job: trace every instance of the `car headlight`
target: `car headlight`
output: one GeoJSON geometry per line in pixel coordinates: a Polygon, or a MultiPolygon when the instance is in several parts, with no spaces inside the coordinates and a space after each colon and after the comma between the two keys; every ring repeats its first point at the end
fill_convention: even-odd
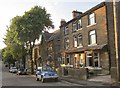
{"type": "Polygon", "coordinates": [[[57,76],[57,74],[54,74],[54,76],[57,76]]]}

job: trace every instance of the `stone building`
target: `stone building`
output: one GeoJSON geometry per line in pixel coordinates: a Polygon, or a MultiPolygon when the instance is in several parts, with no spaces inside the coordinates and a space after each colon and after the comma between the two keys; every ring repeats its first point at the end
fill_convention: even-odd
{"type": "Polygon", "coordinates": [[[55,31],[54,31],[50,38],[49,37],[48,43],[48,47],[47,45],[48,49],[48,59],[51,61],[53,61],[53,66],[55,67],[59,67],[61,62],[61,57],[60,59],[61,55],[60,50],[61,45],[60,38],[60,29],[59,29],[55,31]]]}
{"type": "Polygon", "coordinates": [[[120,83],[120,1],[114,0],[112,1],[114,2],[106,2],[106,6],[107,12],[106,11],[107,17],[107,24],[108,34],[108,38],[109,54],[110,63],[111,71],[111,77],[113,82],[115,81],[119,81],[120,83]],[[118,2],[115,2],[116,1],[118,2]]]}
{"type": "Polygon", "coordinates": [[[94,72],[92,73],[97,75],[100,74],[109,74],[110,68],[109,62],[108,45],[108,40],[107,23],[106,5],[106,4],[104,1],[96,6],[85,12],[84,13],[76,11],[73,11],[73,19],[69,20],[71,21],[66,22],[63,20],[62,19],[60,28],[61,34],[61,52],[63,63],[65,66],[70,67],[68,66],[75,68],[82,68],[84,67],[90,69],[88,70],[94,72]]]}
{"type": "Polygon", "coordinates": [[[46,65],[48,61],[48,54],[49,56],[48,51],[48,41],[50,37],[51,37],[53,33],[50,33],[46,31],[42,34],[41,40],[40,53],[42,65],[46,65]]]}

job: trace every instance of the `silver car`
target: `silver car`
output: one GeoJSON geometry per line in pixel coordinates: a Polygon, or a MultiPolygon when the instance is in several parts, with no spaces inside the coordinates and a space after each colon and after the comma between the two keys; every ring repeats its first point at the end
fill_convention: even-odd
{"type": "Polygon", "coordinates": [[[11,67],[9,70],[9,72],[14,73],[18,72],[17,71],[17,68],[15,67],[11,67]]]}

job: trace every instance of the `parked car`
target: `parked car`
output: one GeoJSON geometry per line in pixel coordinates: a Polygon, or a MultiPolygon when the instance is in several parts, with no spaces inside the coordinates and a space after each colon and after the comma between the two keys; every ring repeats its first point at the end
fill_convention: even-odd
{"type": "Polygon", "coordinates": [[[8,64],[5,64],[5,67],[8,67],[8,64]]]}
{"type": "Polygon", "coordinates": [[[26,75],[27,73],[26,69],[22,68],[19,68],[17,72],[17,75],[26,75]]]}
{"type": "Polygon", "coordinates": [[[36,72],[36,81],[37,81],[41,80],[44,84],[45,80],[49,79],[53,79],[57,81],[58,80],[58,76],[56,72],[51,68],[53,67],[47,66],[42,66],[44,67],[39,67],[36,72]]]}
{"type": "Polygon", "coordinates": [[[9,72],[14,73],[18,72],[17,71],[17,68],[15,67],[10,67],[9,72]]]}

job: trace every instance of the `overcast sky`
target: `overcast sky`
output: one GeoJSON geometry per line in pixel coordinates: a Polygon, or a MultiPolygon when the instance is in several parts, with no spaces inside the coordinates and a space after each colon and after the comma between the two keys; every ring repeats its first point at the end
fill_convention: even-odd
{"type": "MultiPolygon", "coordinates": [[[[68,21],[72,19],[72,12],[73,10],[77,10],[83,12],[87,11],[88,10],[98,4],[102,2],[104,0],[70,0],[72,1],[68,0],[55,0],[57,1],[53,0],[0,0],[0,12],[1,10],[0,15],[0,49],[1,49],[6,46],[5,45],[3,42],[3,38],[5,37],[6,29],[7,24],[9,27],[10,23],[10,20],[16,16],[18,15],[20,16],[24,14],[24,12],[29,10],[36,5],[38,5],[46,8],[47,12],[51,14],[51,18],[53,22],[53,23],[55,26],[55,30],[58,29],[59,29],[60,24],[60,20],[62,19],[66,19],[64,20],[68,21]]],[[[52,29],[51,31],[53,31],[52,29]]]]}

